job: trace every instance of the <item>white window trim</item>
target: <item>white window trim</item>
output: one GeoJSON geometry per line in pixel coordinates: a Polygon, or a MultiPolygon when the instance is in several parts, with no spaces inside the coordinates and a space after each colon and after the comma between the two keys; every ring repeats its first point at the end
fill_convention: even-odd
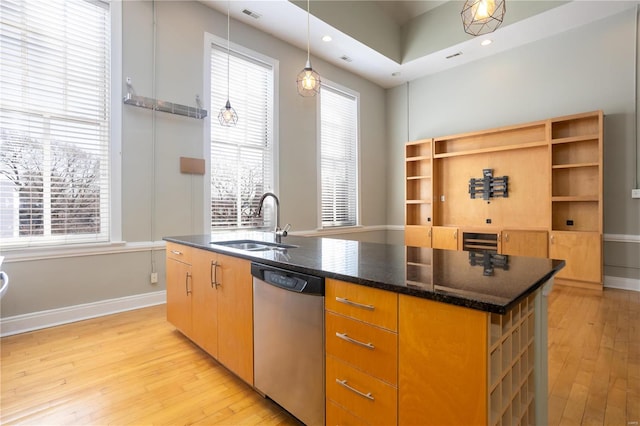
{"type": "MultiPolygon", "coordinates": [[[[205,32],[204,37],[203,62],[203,107],[208,110],[210,119],[206,119],[203,128],[203,155],[205,159],[205,177],[203,197],[204,201],[203,228],[207,233],[211,228],[211,166],[210,162],[211,154],[211,119],[217,119],[219,111],[224,105],[210,106],[211,80],[211,46],[214,44],[226,50],[227,46],[227,39],[205,32]]],[[[279,120],[279,61],[275,59],[252,50],[233,42],[229,42],[229,49],[271,65],[273,69],[273,103],[273,139],[272,143],[273,173],[272,187],[275,194],[279,195],[279,120]]]]}
{"type": "Polygon", "coordinates": [[[321,169],[321,112],[320,93],[316,98],[316,157],[317,179],[317,226],[316,230],[320,232],[325,231],[361,228],[363,226],[361,220],[361,169],[360,118],[360,93],[339,84],[331,81],[323,77],[321,85],[325,85],[354,97],[356,100],[357,115],[356,148],[357,163],[356,182],[356,224],[344,226],[323,227],[322,222],[322,192],[321,169]]]}
{"type": "Polygon", "coordinates": [[[58,244],[54,243],[31,247],[20,247],[14,248],[2,247],[8,261],[14,257],[24,261],[35,260],[42,258],[52,258],[58,256],[57,253],[64,257],[71,257],[82,254],[86,249],[103,248],[104,253],[109,252],[109,246],[118,253],[124,243],[122,239],[122,109],[123,102],[122,89],[122,1],[109,1],[111,26],[111,90],[110,159],[109,181],[110,199],[110,217],[109,242],[99,243],[58,244]]]}

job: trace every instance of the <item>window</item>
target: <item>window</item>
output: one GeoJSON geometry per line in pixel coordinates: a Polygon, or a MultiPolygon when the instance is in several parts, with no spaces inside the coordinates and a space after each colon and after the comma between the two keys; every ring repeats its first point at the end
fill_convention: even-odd
{"type": "Polygon", "coordinates": [[[358,96],[338,87],[330,83],[323,82],[320,91],[320,145],[321,227],[357,226],[358,204],[357,182],[358,175],[358,96]]]}
{"type": "Polygon", "coordinates": [[[110,4],[104,1],[64,0],[31,1],[17,0],[2,0],[0,7],[0,136],[0,236],[5,247],[21,247],[46,244],[109,241],[109,228],[110,54],[110,4]]]}
{"type": "Polygon", "coordinates": [[[263,193],[274,190],[274,137],[273,133],[274,111],[274,77],[276,62],[267,58],[258,58],[258,54],[241,52],[236,48],[227,55],[226,40],[211,43],[210,55],[211,71],[211,112],[210,116],[211,138],[211,230],[224,228],[259,227],[266,225],[270,218],[268,214],[260,218],[255,217],[259,200],[263,193]],[[237,112],[239,119],[235,127],[221,127],[217,116],[220,109],[225,105],[227,98],[227,62],[228,58],[230,76],[229,93],[231,105],[237,112]]]}

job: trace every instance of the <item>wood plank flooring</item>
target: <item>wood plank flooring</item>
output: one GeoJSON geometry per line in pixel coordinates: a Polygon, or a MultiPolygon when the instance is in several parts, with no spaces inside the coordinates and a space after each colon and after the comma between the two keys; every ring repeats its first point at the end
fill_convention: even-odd
{"type": "Polygon", "coordinates": [[[264,425],[300,425],[295,419],[273,402],[262,397],[174,329],[165,319],[165,306],[161,305],[4,338],[1,342],[1,373],[0,424],[75,425],[129,425],[148,424],[171,425],[185,424],[264,425]]]}
{"type": "Polygon", "coordinates": [[[601,294],[588,290],[556,286],[549,296],[549,425],[619,425],[637,426],[640,419],[640,292],[607,289],[601,294]]]}
{"type": "MultiPolygon", "coordinates": [[[[136,425],[149,424],[300,425],[295,419],[271,401],[263,398],[184,337],[165,321],[165,306],[157,306],[9,337],[1,339],[0,424],[71,425],[136,425]]],[[[640,293],[606,289],[602,295],[586,290],[556,286],[549,297],[549,425],[608,425],[637,426],[640,419],[640,293]]]]}

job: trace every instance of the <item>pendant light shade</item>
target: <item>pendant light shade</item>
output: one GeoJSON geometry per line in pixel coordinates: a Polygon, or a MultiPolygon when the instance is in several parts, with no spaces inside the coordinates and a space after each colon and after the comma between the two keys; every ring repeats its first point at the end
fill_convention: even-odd
{"type": "Polygon", "coordinates": [[[230,18],[229,7],[230,1],[228,0],[227,15],[227,100],[225,105],[220,111],[218,117],[219,121],[221,125],[227,127],[231,127],[235,126],[238,120],[238,116],[235,110],[231,106],[229,98],[230,76],[230,67],[229,38],[230,18]]]}
{"type": "Polygon", "coordinates": [[[461,14],[464,30],[468,34],[475,36],[487,34],[493,32],[502,24],[506,10],[505,0],[467,0],[464,4],[461,14]]]}
{"type": "Polygon", "coordinates": [[[296,81],[298,94],[305,97],[311,97],[316,95],[319,91],[321,82],[320,75],[311,67],[310,56],[310,45],[309,41],[310,37],[309,31],[310,23],[309,0],[307,0],[307,58],[306,65],[298,75],[296,81]]]}

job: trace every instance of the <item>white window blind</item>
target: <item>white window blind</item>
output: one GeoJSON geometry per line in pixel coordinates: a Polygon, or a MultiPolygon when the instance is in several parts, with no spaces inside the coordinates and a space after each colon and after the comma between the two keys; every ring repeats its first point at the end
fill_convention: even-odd
{"type": "Polygon", "coordinates": [[[109,4],[101,1],[65,0],[32,1],[18,0],[2,0],[0,8],[0,236],[4,247],[103,241],[109,240],[109,153],[110,87],[110,17],[109,4]]]}
{"type": "Polygon", "coordinates": [[[270,220],[269,214],[265,214],[260,218],[255,217],[259,200],[264,192],[272,191],[274,178],[273,157],[274,71],[272,65],[231,50],[229,59],[230,79],[229,91],[231,104],[238,114],[239,119],[235,127],[224,127],[220,125],[217,114],[227,101],[227,48],[213,44],[211,52],[211,229],[246,227],[260,227],[270,220]]]}
{"type": "Polygon", "coordinates": [[[321,227],[353,226],[357,224],[357,207],[358,196],[357,192],[358,164],[358,122],[357,97],[324,83],[320,90],[320,157],[321,193],[321,227]]]}

